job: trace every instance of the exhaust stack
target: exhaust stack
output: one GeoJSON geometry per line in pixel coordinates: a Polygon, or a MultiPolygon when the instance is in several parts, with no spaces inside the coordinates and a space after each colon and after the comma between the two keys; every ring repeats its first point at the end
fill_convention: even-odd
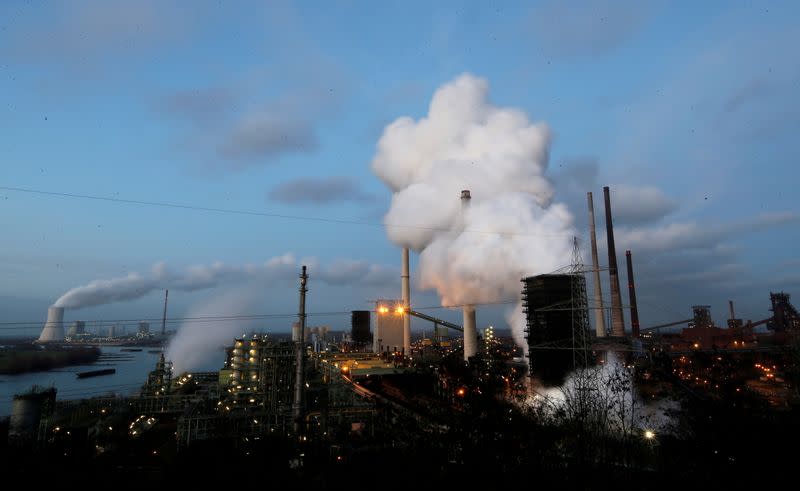
{"type": "MultiPolygon", "coordinates": [[[[477,333],[475,305],[464,305],[462,309],[463,319],[463,332],[464,336],[463,340],[464,356],[464,360],[467,361],[473,356],[477,354],[477,333]]],[[[471,194],[469,190],[462,190],[461,194],[462,212],[468,208],[471,200],[471,194]]]]}
{"type": "Polygon", "coordinates": [[[602,296],[602,291],[596,239],[595,216],[593,204],[593,197],[591,192],[587,193],[588,202],[591,248],[593,275],[595,288],[594,289],[594,301],[595,317],[596,337],[606,337],[605,313],[602,296]]]}
{"type": "Polygon", "coordinates": [[[731,300],[729,300],[729,304],[730,320],[734,320],[735,318],[735,314],[733,301],[731,300]]]}
{"type": "Polygon", "coordinates": [[[296,435],[300,433],[303,429],[303,423],[302,419],[304,411],[305,377],[305,350],[304,341],[306,321],[305,300],[307,290],[307,267],[303,265],[300,277],[299,300],[298,319],[299,317],[299,329],[300,339],[294,341],[296,358],[295,365],[296,372],[295,376],[294,395],[292,409],[292,414],[294,421],[293,429],[296,435]]]}
{"type": "Polygon", "coordinates": [[[638,338],[640,334],[639,331],[639,326],[638,309],[637,305],[633,270],[631,251],[627,249],[626,254],[627,269],[628,281],[629,297],[631,312],[631,318],[632,338],[638,338]]]}
{"type": "Polygon", "coordinates": [[[409,313],[410,305],[409,262],[409,248],[403,248],[402,253],[401,285],[402,289],[403,319],[403,350],[404,356],[410,357],[411,353],[411,322],[409,313]]]}
{"type": "Polygon", "coordinates": [[[606,221],[609,262],[609,271],[611,302],[612,325],[611,334],[615,337],[624,337],[625,333],[623,316],[616,256],[611,208],[609,187],[603,187],[604,194],[606,221]]]}
{"type": "Polygon", "coordinates": [[[39,337],[38,342],[43,343],[65,341],[65,336],[63,324],[64,307],[56,307],[50,307],[49,306],[47,320],[39,337]]]}
{"type": "Polygon", "coordinates": [[[165,337],[166,331],[166,320],[167,312],[168,294],[168,290],[169,289],[165,290],[165,297],[163,314],[162,321],[161,335],[165,337]]]}

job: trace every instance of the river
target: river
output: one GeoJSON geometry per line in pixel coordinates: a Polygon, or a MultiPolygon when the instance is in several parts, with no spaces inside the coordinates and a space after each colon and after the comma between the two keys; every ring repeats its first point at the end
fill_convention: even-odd
{"type": "MultiPolygon", "coordinates": [[[[56,387],[58,400],[72,400],[107,394],[128,395],[137,392],[146,381],[148,373],[153,370],[159,358],[161,351],[153,353],[148,352],[159,348],[145,347],[136,352],[122,351],[126,347],[116,346],[101,346],[101,356],[96,363],[85,365],[76,365],[40,372],[33,372],[16,375],[0,375],[0,417],[10,416],[14,394],[26,392],[34,385],[46,388],[56,387]],[[105,368],[116,368],[115,374],[80,379],[76,377],[77,372],[102,369],[105,368]]],[[[219,359],[204,366],[200,370],[215,370],[222,367],[224,354],[220,353],[219,359]]]]}

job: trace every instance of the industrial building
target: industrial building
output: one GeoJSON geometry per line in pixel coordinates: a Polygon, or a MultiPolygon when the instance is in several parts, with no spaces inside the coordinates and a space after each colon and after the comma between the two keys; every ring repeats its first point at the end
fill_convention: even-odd
{"type": "Polygon", "coordinates": [[[354,345],[358,348],[366,347],[371,342],[371,313],[368,311],[352,311],[351,316],[351,339],[354,345]]]}
{"type": "Polygon", "coordinates": [[[404,340],[404,311],[401,300],[380,299],[376,301],[376,313],[375,332],[373,338],[373,352],[378,353],[382,353],[387,351],[394,352],[402,352],[404,340]]]}
{"type": "Polygon", "coordinates": [[[548,381],[560,381],[566,374],[567,370],[572,369],[574,364],[573,356],[574,350],[587,348],[575,345],[576,341],[589,338],[586,305],[578,301],[581,297],[585,299],[586,280],[582,274],[573,274],[544,274],[523,279],[523,309],[526,319],[526,337],[528,344],[530,374],[548,381]],[[587,331],[583,336],[575,336],[575,329],[587,331]]]}

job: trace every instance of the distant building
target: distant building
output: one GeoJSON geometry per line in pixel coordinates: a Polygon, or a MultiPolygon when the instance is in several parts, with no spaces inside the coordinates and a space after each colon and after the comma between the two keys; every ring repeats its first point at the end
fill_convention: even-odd
{"type": "Polygon", "coordinates": [[[85,321],[74,321],[71,325],[67,333],[67,337],[73,338],[78,336],[85,335],[85,321]]]}
{"type": "Polygon", "coordinates": [[[149,322],[144,321],[140,321],[138,325],[138,333],[141,334],[148,334],[150,331],[150,326],[149,322]]]}
{"type": "Polygon", "coordinates": [[[371,341],[371,325],[370,327],[371,320],[370,311],[352,311],[351,318],[351,336],[353,343],[359,346],[365,346],[371,341]]]}

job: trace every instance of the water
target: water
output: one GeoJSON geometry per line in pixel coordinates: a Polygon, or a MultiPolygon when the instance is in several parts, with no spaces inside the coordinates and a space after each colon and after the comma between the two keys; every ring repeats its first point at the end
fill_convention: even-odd
{"type": "MultiPolygon", "coordinates": [[[[53,386],[57,388],[57,400],[72,400],[107,394],[122,395],[129,395],[137,392],[146,381],[148,373],[154,369],[161,353],[150,353],[154,348],[144,348],[139,352],[120,351],[125,347],[115,346],[101,346],[101,358],[93,364],[68,366],[44,372],[35,372],[16,375],[0,375],[0,417],[10,416],[14,394],[26,392],[34,385],[47,388],[53,386]],[[80,379],[76,377],[77,372],[102,369],[115,368],[115,374],[80,379]]],[[[210,370],[221,367],[222,359],[202,368],[210,370]]]]}

